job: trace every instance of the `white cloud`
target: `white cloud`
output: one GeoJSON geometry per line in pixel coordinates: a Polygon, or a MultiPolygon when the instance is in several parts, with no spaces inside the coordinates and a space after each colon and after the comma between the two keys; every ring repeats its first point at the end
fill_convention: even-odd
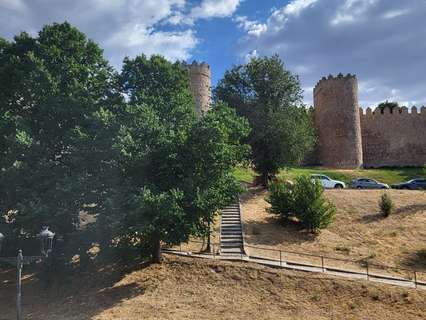
{"type": "Polygon", "coordinates": [[[391,19],[405,15],[409,13],[410,11],[410,10],[406,8],[404,9],[391,10],[386,12],[381,16],[385,19],[391,19]]]}
{"type": "Polygon", "coordinates": [[[192,30],[168,32],[160,31],[156,31],[152,28],[147,28],[146,26],[137,24],[135,25],[129,25],[113,35],[105,44],[118,48],[122,48],[125,55],[134,56],[141,52],[147,55],[157,54],[160,53],[170,60],[185,60],[191,57],[190,53],[198,43],[194,33],[192,30]]]}
{"type": "Polygon", "coordinates": [[[22,0],[0,0],[0,9],[10,10],[15,11],[22,12],[26,10],[27,8],[25,4],[22,0]]]}
{"type": "Polygon", "coordinates": [[[368,10],[373,6],[377,4],[378,0],[346,0],[337,10],[336,16],[332,19],[331,24],[334,25],[338,25],[344,23],[351,23],[355,21],[361,21],[364,13],[368,10]]]}
{"type": "MultiPolygon", "coordinates": [[[[421,23],[426,13],[426,0],[401,0],[397,1],[381,0],[348,0],[302,1],[297,0],[272,11],[266,21],[255,21],[260,24],[266,24],[265,32],[257,36],[246,35],[240,39],[239,50],[241,59],[245,59],[256,47],[256,54],[261,56],[279,54],[285,64],[291,71],[301,75],[300,79],[304,88],[312,88],[320,78],[329,74],[348,73],[356,74],[359,81],[360,104],[364,106],[376,104],[387,99],[394,99],[398,101],[409,101],[418,105],[426,104],[425,88],[426,84],[426,74],[418,71],[426,69],[424,54],[426,50],[426,42],[418,40],[426,38],[426,24],[421,23]]],[[[312,104],[312,91],[305,91],[305,103],[312,104]]]]}
{"type": "Polygon", "coordinates": [[[286,15],[296,15],[296,16],[300,14],[300,12],[317,2],[317,0],[294,0],[290,2],[290,3],[283,7],[282,12],[286,15]]]}
{"type": "Polygon", "coordinates": [[[192,8],[190,13],[190,17],[197,19],[203,18],[224,17],[228,17],[233,15],[239,5],[242,0],[203,0],[199,6],[192,8]]]}
{"type": "Polygon", "coordinates": [[[190,58],[193,51],[199,41],[196,36],[193,26],[185,26],[164,28],[164,22],[179,24],[185,17],[183,13],[187,4],[186,0],[89,0],[0,0],[0,32],[3,37],[11,38],[22,30],[29,31],[33,33],[44,25],[54,22],[62,22],[66,20],[77,27],[104,47],[107,57],[115,67],[120,68],[122,60],[126,54],[132,57],[143,52],[147,55],[160,54],[171,60],[190,58]]]}
{"type": "Polygon", "coordinates": [[[238,23],[238,27],[242,29],[247,32],[248,35],[253,36],[258,36],[267,31],[267,25],[263,23],[259,23],[258,21],[254,21],[250,20],[245,16],[237,16],[234,20],[238,23]]]}
{"type": "Polygon", "coordinates": [[[253,58],[257,58],[259,56],[257,51],[256,49],[251,51],[245,55],[245,61],[246,63],[250,61],[253,58]]]}

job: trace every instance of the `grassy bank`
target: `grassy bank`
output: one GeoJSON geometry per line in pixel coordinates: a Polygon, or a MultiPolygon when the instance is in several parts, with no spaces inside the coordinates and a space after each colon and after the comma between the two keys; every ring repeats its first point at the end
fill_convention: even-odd
{"type": "MultiPolygon", "coordinates": [[[[292,180],[297,176],[303,174],[324,174],[334,179],[338,179],[347,183],[356,178],[367,177],[375,179],[381,182],[390,184],[408,180],[417,177],[426,177],[425,168],[417,167],[386,168],[374,169],[357,169],[351,170],[331,169],[327,169],[316,167],[293,167],[295,168],[282,169],[279,174],[279,177],[286,179],[292,180]]],[[[241,181],[251,183],[256,174],[252,169],[239,167],[235,169],[234,174],[241,181]]]]}

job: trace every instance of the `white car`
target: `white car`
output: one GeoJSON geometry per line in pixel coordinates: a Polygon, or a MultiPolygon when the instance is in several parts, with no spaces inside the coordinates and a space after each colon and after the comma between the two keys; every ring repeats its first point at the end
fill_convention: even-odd
{"type": "Polygon", "coordinates": [[[325,175],[317,174],[312,174],[311,177],[311,179],[316,180],[320,182],[324,188],[331,189],[336,188],[334,189],[338,189],[345,188],[346,187],[345,183],[341,181],[331,179],[331,178],[325,175]]]}

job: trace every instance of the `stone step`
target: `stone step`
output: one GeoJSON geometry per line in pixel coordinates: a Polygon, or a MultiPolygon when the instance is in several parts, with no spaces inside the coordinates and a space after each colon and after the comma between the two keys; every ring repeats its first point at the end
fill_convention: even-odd
{"type": "Polygon", "coordinates": [[[221,242],[226,243],[230,243],[237,242],[242,243],[242,238],[238,237],[235,237],[231,238],[221,239],[221,242]]]}
{"type": "Polygon", "coordinates": [[[221,244],[221,248],[240,248],[242,247],[242,243],[241,243],[235,242],[237,243],[225,243],[221,244]]]}
{"type": "Polygon", "coordinates": [[[239,237],[241,236],[241,232],[237,232],[233,231],[235,232],[230,231],[232,232],[228,232],[222,233],[221,237],[222,235],[222,238],[224,238],[223,236],[230,236],[239,237]]]}
{"type": "Polygon", "coordinates": [[[233,241],[235,240],[242,241],[243,237],[240,235],[222,235],[221,240],[224,241],[233,241]]]}
{"type": "Polygon", "coordinates": [[[240,254],[242,253],[242,249],[240,248],[221,248],[221,253],[225,253],[225,254],[227,253],[240,254]]]}
{"type": "Polygon", "coordinates": [[[243,230],[239,229],[222,229],[222,234],[241,234],[241,231],[243,230]]]}
{"type": "Polygon", "coordinates": [[[222,239],[226,239],[230,237],[234,237],[236,236],[240,238],[242,238],[242,237],[241,233],[238,233],[238,232],[234,234],[222,234],[221,237],[222,239]]]}

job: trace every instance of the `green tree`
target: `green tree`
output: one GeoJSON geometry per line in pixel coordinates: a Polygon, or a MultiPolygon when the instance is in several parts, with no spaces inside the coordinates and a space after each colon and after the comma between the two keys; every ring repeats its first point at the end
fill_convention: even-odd
{"type": "Polygon", "coordinates": [[[238,115],[246,117],[252,129],[248,142],[252,149],[252,158],[256,171],[262,175],[265,186],[269,176],[276,174],[281,167],[299,164],[314,145],[314,131],[312,115],[302,104],[302,92],[298,78],[285,69],[281,59],[276,55],[271,57],[253,58],[247,65],[239,65],[226,72],[224,78],[220,80],[214,91],[214,97],[216,101],[223,101],[236,109],[238,115]]]}
{"type": "Polygon", "coordinates": [[[156,261],[161,259],[160,243],[177,244],[188,239],[190,235],[209,235],[209,225],[218,209],[227,204],[235,198],[239,190],[239,185],[231,173],[233,168],[245,155],[248,147],[241,144],[241,140],[248,132],[247,123],[226,106],[219,105],[197,121],[194,100],[190,91],[188,73],[179,63],[171,63],[159,56],[146,57],[142,55],[132,59],[125,59],[120,81],[122,91],[129,98],[125,110],[119,121],[121,125],[115,146],[120,155],[118,161],[122,174],[120,189],[115,198],[115,214],[112,220],[119,221],[115,228],[116,234],[122,243],[138,248],[156,261]]]}
{"type": "Polygon", "coordinates": [[[321,229],[325,228],[334,220],[335,212],[335,207],[323,197],[323,188],[321,184],[315,180],[314,181],[308,176],[301,175],[296,178],[294,185],[289,184],[283,181],[274,182],[270,187],[270,194],[267,200],[271,205],[269,212],[280,215],[281,219],[287,221],[291,217],[297,218],[300,223],[311,232],[317,232],[321,229]]]}
{"type": "Polygon", "coordinates": [[[391,114],[394,110],[399,108],[399,104],[396,102],[390,102],[386,100],[386,101],[379,104],[378,107],[382,114],[387,107],[390,110],[391,114]]]}
{"type": "Polygon", "coordinates": [[[385,216],[383,217],[387,217],[393,213],[395,206],[389,193],[383,193],[380,198],[379,202],[379,206],[381,213],[385,216]]]}
{"type": "Polygon", "coordinates": [[[294,211],[302,225],[306,227],[311,232],[316,232],[327,227],[334,219],[336,210],[333,204],[326,200],[323,195],[324,190],[321,184],[315,180],[314,181],[308,176],[303,175],[296,178],[296,180],[293,191],[294,193],[294,211]]]}
{"type": "Polygon", "coordinates": [[[24,32],[10,42],[0,38],[0,215],[7,218],[16,232],[34,233],[40,230],[41,225],[48,224],[55,231],[62,234],[72,231],[79,222],[78,214],[81,209],[90,210],[84,205],[95,202],[99,193],[93,179],[102,167],[100,163],[108,158],[105,152],[105,140],[101,141],[98,133],[103,126],[102,115],[105,115],[115,102],[120,103],[120,97],[113,92],[114,72],[102,55],[102,50],[82,33],[67,23],[47,25],[34,38],[24,32]]]}

